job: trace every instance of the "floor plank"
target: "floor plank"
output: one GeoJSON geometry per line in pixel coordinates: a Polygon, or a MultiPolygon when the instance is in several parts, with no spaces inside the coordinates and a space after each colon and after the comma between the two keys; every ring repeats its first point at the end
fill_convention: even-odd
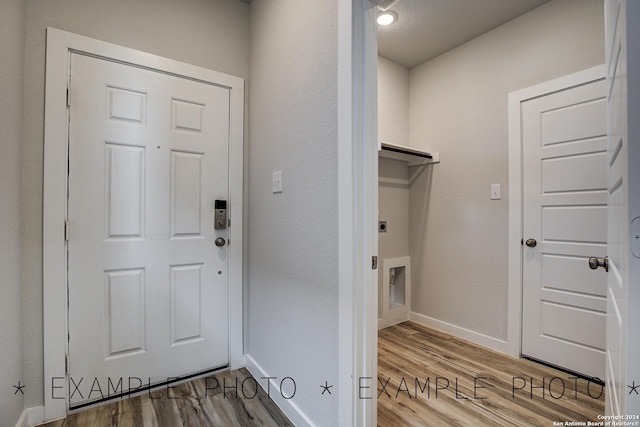
{"type": "Polygon", "coordinates": [[[597,416],[604,413],[604,392],[601,386],[539,364],[502,354],[411,322],[405,322],[379,331],[378,382],[378,425],[382,427],[393,426],[553,426],[553,422],[578,421],[598,421],[597,416]]]}
{"type": "Polygon", "coordinates": [[[45,424],[43,427],[160,427],[181,427],[236,426],[251,427],[255,426],[276,427],[293,425],[262,388],[257,385],[257,381],[247,381],[243,392],[229,388],[223,393],[222,384],[238,384],[238,390],[243,381],[248,378],[252,379],[251,375],[245,368],[237,370],[219,373],[213,376],[196,380],[161,390],[107,404],[69,415],[65,419],[45,424]]]}

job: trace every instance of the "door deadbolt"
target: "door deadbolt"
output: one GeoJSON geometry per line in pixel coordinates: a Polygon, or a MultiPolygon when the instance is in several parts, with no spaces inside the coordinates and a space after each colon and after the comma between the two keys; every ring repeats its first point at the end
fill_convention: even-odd
{"type": "Polygon", "coordinates": [[[215,208],[214,215],[214,229],[226,229],[228,221],[227,220],[227,200],[215,200],[214,207],[215,208]]]}
{"type": "Polygon", "coordinates": [[[215,244],[217,247],[221,247],[225,245],[226,243],[225,239],[221,237],[219,237],[215,239],[215,244]]]}
{"type": "Polygon", "coordinates": [[[537,244],[537,241],[535,239],[531,238],[527,239],[525,243],[526,245],[526,246],[534,248],[537,244]]]}
{"type": "Polygon", "coordinates": [[[609,269],[609,260],[608,256],[602,259],[598,259],[597,257],[590,257],[588,261],[589,266],[592,270],[596,270],[600,267],[604,268],[607,273],[609,269]]]}

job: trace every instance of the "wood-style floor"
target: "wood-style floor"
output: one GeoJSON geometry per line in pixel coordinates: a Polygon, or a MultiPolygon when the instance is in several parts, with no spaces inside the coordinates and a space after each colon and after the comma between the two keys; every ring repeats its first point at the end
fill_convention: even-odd
{"type": "Polygon", "coordinates": [[[156,427],[258,426],[271,426],[276,427],[293,425],[268,396],[266,392],[258,385],[255,398],[255,381],[245,381],[244,392],[241,391],[243,380],[252,376],[245,368],[229,372],[219,373],[208,379],[199,379],[176,386],[170,390],[170,397],[166,389],[136,397],[122,399],[117,402],[97,407],[70,415],[65,419],[45,424],[45,427],[156,427]],[[225,394],[222,387],[225,382],[230,386],[238,384],[238,394],[228,387],[225,394]],[[221,387],[215,387],[215,379],[221,387]]]}
{"type": "MultiPolygon", "coordinates": [[[[604,395],[602,387],[532,362],[504,355],[411,322],[406,322],[379,331],[378,425],[384,427],[413,426],[495,426],[552,427],[554,422],[577,421],[598,421],[597,416],[604,413],[604,395]]],[[[206,378],[173,387],[170,397],[165,390],[118,401],[73,414],[62,420],[49,423],[44,427],[118,427],[287,426],[293,425],[259,386],[254,398],[253,381],[247,381],[244,393],[227,389],[226,397],[221,387],[213,388],[206,378]]],[[[245,369],[216,374],[214,378],[221,384],[240,384],[252,375],[245,369]]]]}
{"type": "Polygon", "coordinates": [[[433,330],[412,322],[406,322],[379,331],[378,425],[386,427],[397,426],[494,426],[552,427],[555,422],[588,421],[598,422],[597,416],[604,413],[604,392],[601,386],[559,371],[525,360],[514,358],[476,345],[433,330]]]}

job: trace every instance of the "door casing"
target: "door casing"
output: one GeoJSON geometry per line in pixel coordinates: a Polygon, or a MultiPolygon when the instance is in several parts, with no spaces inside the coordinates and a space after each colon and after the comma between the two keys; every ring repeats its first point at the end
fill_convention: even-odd
{"type": "Polygon", "coordinates": [[[519,358],[521,354],[522,326],[522,276],[523,272],[522,259],[523,252],[521,242],[523,238],[523,195],[522,150],[521,105],[525,101],[576,86],[603,79],[605,75],[605,65],[600,65],[508,94],[508,104],[509,178],[509,196],[508,285],[508,322],[507,345],[508,353],[519,358]]]}
{"type": "Polygon", "coordinates": [[[235,369],[244,366],[242,285],[243,281],[243,146],[244,80],[234,76],[81,36],[53,28],[47,28],[44,168],[43,209],[43,309],[44,331],[44,419],[48,421],[63,417],[67,414],[68,392],[65,379],[65,362],[67,351],[67,268],[65,230],[67,203],[68,118],[67,99],[70,53],[75,51],[115,61],[159,71],[229,88],[230,92],[229,183],[229,217],[233,225],[229,230],[229,352],[230,368],[235,369]]]}

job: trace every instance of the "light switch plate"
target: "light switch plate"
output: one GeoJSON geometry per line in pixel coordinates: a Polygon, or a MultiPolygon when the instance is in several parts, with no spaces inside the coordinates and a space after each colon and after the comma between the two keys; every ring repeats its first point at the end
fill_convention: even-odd
{"type": "Polygon", "coordinates": [[[501,198],[501,185],[499,184],[492,184],[491,187],[491,200],[500,200],[501,198]]]}
{"type": "Polygon", "coordinates": [[[274,194],[277,193],[282,193],[283,191],[282,172],[281,170],[279,171],[273,172],[272,179],[272,190],[274,194]]]}

